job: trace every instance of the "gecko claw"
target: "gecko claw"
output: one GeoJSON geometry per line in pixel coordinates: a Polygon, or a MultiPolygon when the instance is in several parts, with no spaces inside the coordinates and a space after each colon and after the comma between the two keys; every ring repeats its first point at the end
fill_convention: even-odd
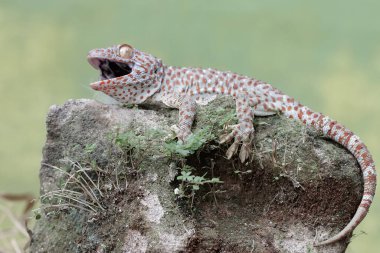
{"type": "Polygon", "coordinates": [[[251,146],[250,142],[246,142],[248,143],[243,143],[240,150],[239,157],[241,162],[244,163],[248,158],[249,160],[249,158],[251,154],[251,146]]]}
{"type": "Polygon", "coordinates": [[[227,159],[231,159],[232,156],[237,153],[238,148],[239,144],[238,142],[234,142],[228,149],[226,153],[227,159]]]}

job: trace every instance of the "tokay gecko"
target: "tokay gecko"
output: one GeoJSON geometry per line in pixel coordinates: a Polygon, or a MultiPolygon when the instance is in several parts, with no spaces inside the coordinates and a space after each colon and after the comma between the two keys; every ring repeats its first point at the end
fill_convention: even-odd
{"type": "Polygon", "coordinates": [[[329,239],[315,244],[317,246],[333,243],[347,237],[365,217],[374,197],[376,185],[376,174],[374,162],[365,144],[352,132],[339,123],[322,114],[311,110],[267,83],[256,79],[231,72],[212,69],[167,66],[158,58],[134,48],[127,44],[123,44],[107,48],[91,50],[88,55],[88,61],[96,69],[100,70],[100,80],[90,84],[93,89],[104,93],[123,103],[134,104],[149,103],[179,109],[179,120],[176,132],[179,141],[185,141],[191,133],[191,127],[195,116],[197,104],[204,105],[215,99],[219,94],[233,97],[236,102],[236,112],[238,119],[238,124],[232,127],[232,131],[219,139],[221,143],[232,141],[232,145],[228,148],[226,155],[228,159],[238,152],[241,162],[246,161],[252,153],[251,144],[254,133],[253,120],[255,116],[262,116],[273,115],[279,112],[292,119],[298,120],[321,131],[323,135],[341,144],[352,153],[360,165],[364,181],[364,192],[359,206],[354,216],[342,231],[329,239]]]}

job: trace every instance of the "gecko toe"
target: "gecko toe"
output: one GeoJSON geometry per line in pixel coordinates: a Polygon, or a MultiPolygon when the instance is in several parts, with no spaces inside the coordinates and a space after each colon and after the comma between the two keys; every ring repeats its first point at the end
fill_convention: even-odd
{"type": "Polygon", "coordinates": [[[231,159],[232,156],[237,153],[238,148],[239,144],[238,142],[234,142],[228,149],[226,153],[227,159],[231,159]]]}
{"type": "Polygon", "coordinates": [[[234,124],[232,125],[228,125],[223,128],[225,129],[232,130],[239,129],[239,124],[234,124]]]}
{"type": "Polygon", "coordinates": [[[244,142],[241,147],[239,155],[240,160],[243,164],[248,158],[249,160],[250,154],[251,156],[251,151],[252,151],[250,142],[244,142]]]}
{"type": "Polygon", "coordinates": [[[228,142],[230,142],[234,137],[235,139],[235,135],[236,137],[238,133],[238,129],[237,131],[236,129],[231,132],[232,133],[222,135],[221,134],[219,142],[222,144],[228,142]]]}
{"type": "Polygon", "coordinates": [[[233,139],[234,139],[234,143],[229,147],[226,153],[227,159],[229,159],[234,155],[236,154],[240,145],[242,145],[240,151],[239,156],[240,160],[242,163],[249,159],[252,153],[251,144],[252,139],[254,130],[253,129],[246,131],[243,132],[239,130],[239,128],[235,126],[233,131],[231,133],[222,135],[220,138],[220,144],[231,141],[233,139]]]}

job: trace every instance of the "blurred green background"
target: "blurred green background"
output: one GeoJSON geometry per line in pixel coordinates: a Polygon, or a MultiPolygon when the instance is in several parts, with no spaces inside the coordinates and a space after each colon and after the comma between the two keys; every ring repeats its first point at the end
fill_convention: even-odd
{"type": "MultiPolygon", "coordinates": [[[[61,104],[69,98],[93,98],[94,94],[87,85],[98,78],[98,73],[87,64],[86,55],[90,49],[126,42],[163,59],[165,63],[172,65],[212,67],[224,70],[230,70],[265,80],[314,109],[324,113],[343,123],[360,136],[366,142],[376,161],[380,161],[379,129],[380,125],[380,28],[380,1],[361,0],[314,1],[248,0],[201,0],[181,1],[175,0],[101,1],[1,0],[0,5],[0,106],[1,110],[0,139],[0,192],[30,192],[38,195],[38,173],[42,147],[45,140],[45,117],[50,105],[61,104]]],[[[377,196],[369,216],[355,232],[361,235],[353,239],[349,252],[380,252],[380,218],[375,214],[380,212],[380,200],[377,196]]]]}

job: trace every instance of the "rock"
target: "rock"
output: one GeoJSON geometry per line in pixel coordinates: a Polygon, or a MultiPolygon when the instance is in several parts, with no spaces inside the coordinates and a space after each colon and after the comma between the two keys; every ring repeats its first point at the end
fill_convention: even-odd
{"type": "Polygon", "coordinates": [[[125,108],[113,105],[104,105],[91,100],[70,100],[62,106],[52,106],[47,118],[47,136],[40,173],[41,189],[41,210],[33,232],[29,252],[261,252],[344,252],[348,242],[343,241],[331,246],[313,248],[313,242],[333,235],[346,225],[356,210],[362,194],[362,181],[360,171],[354,157],[340,146],[328,140],[321,138],[318,132],[281,116],[255,118],[254,154],[252,160],[242,165],[237,157],[227,161],[224,155],[228,145],[219,145],[216,139],[224,131],[222,126],[236,122],[233,100],[223,98],[199,108],[191,142],[183,145],[177,144],[170,127],[177,122],[178,110],[125,108]]]}

